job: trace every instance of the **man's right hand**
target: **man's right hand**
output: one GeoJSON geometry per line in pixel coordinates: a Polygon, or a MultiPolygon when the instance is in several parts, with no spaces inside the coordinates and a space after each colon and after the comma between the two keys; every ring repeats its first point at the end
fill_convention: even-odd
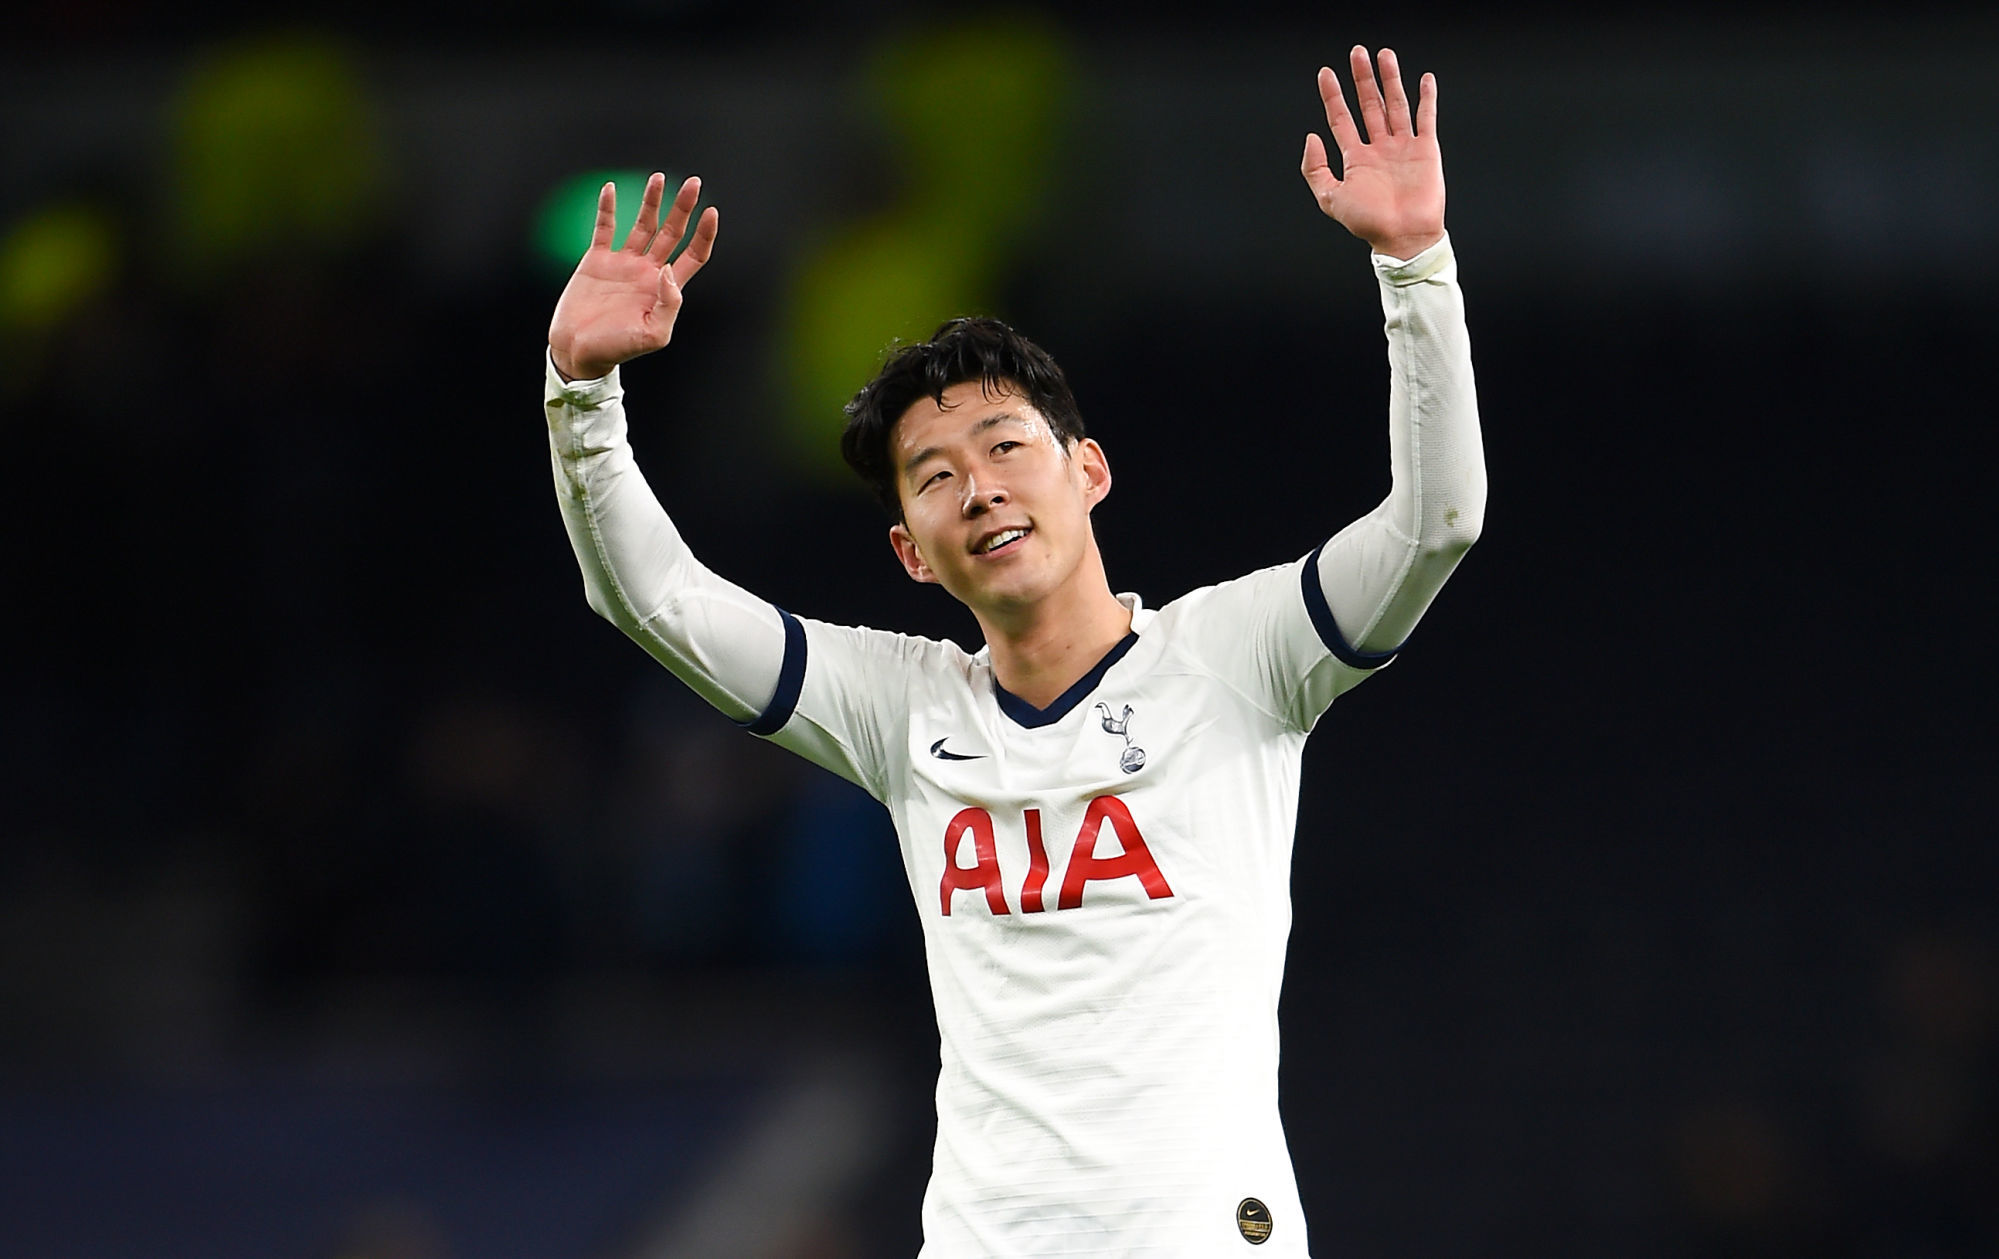
{"type": "Polygon", "coordinates": [[[682,289],[709,259],[718,230],[719,211],[711,206],[702,214],[689,244],[675,261],[667,262],[686,232],[700,193],[699,177],[689,177],[680,188],[662,226],[659,219],[665,175],[655,172],[648,180],[639,212],[622,248],[611,248],[615,227],[615,186],[607,182],[600,191],[592,242],[558,301],[550,327],[549,343],[554,366],[567,379],[594,379],[608,374],[617,365],[666,346],[682,302],[682,289]]]}

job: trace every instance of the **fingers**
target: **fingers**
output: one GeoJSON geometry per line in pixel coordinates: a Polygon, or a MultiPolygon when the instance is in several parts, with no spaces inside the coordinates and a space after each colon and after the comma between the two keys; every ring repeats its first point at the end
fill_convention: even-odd
{"type": "Polygon", "coordinates": [[[615,184],[607,181],[599,191],[596,216],[590,248],[609,248],[615,229],[615,184]]]}
{"type": "Polygon", "coordinates": [[[1385,99],[1387,123],[1391,134],[1412,135],[1412,121],[1409,103],[1405,93],[1396,56],[1391,49],[1383,47],[1377,55],[1380,73],[1380,83],[1385,99]]]}
{"type": "Polygon", "coordinates": [[[1343,155],[1361,142],[1356,125],[1347,107],[1337,75],[1328,67],[1321,67],[1318,77],[1318,86],[1325,108],[1327,120],[1337,146],[1343,155]]]}
{"type": "Polygon", "coordinates": [[[702,214],[695,228],[693,237],[669,269],[676,285],[684,286],[709,260],[719,228],[719,209],[711,205],[702,214]]]}
{"type": "Polygon", "coordinates": [[[1391,133],[1387,122],[1383,100],[1375,79],[1372,63],[1367,51],[1363,46],[1357,45],[1350,51],[1350,65],[1367,141],[1374,142],[1391,133]]]}
{"type": "Polygon", "coordinates": [[[1339,187],[1340,181],[1331,170],[1323,143],[1318,135],[1307,133],[1300,171],[1321,208],[1328,206],[1328,200],[1339,187]]]}
{"type": "Polygon", "coordinates": [[[623,246],[627,251],[642,252],[658,231],[658,212],[663,193],[664,175],[656,172],[648,178],[640,207],[632,228],[623,246]]]}
{"type": "Polygon", "coordinates": [[[1423,136],[1434,138],[1436,134],[1437,100],[1437,84],[1435,74],[1425,72],[1419,82],[1419,97],[1416,113],[1416,133],[1423,136]]]}
{"type": "Polygon", "coordinates": [[[686,232],[689,219],[699,201],[701,184],[698,176],[690,176],[682,183],[664,223],[652,238],[645,251],[655,262],[663,264],[670,258],[686,232]]]}

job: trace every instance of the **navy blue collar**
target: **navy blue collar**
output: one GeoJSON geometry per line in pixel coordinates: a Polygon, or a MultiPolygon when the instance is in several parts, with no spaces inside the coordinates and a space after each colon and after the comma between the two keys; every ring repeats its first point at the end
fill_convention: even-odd
{"type": "Polygon", "coordinates": [[[1007,690],[994,677],[993,690],[1001,711],[1019,725],[1028,728],[1039,728],[1057,722],[1093,691],[1110,668],[1116,663],[1138,642],[1139,635],[1132,630],[1105,654],[1099,662],[1046,708],[1038,708],[1007,690]]]}

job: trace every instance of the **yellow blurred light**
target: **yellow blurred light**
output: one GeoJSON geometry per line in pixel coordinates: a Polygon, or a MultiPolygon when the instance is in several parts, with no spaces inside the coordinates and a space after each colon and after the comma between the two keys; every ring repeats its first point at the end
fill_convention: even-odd
{"type": "Polygon", "coordinates": [[[883,45],[867,65],[862,88],[893,146],[895,201],[863,218],[836,226],[804,257],[787,293],[783,350],[788,401],[785,449],[795,469],[808,476],[845,479],[835,440],[843,422],[842,407],[894,342],[925,339],[944,319],[965,314],[995,314],[1004,278],[1043,223],[1064,119],[1070,107],[1071,49],[1057,28],[1031,15],[981,17],[903,36],[883,45]]]}
{"type": "Polygon", "coordinates": [[[117,235],[109,215],[81,204],[46,207],[13,224],[0,239],[0,325],[11,331],[42,331],[50,329],[111,284],[117,268],[117,235]]]}
{"type": "Polygon", "coordinates": [[[366,235],[376,224],[386,177],[376,117],[369,91],[343,47],[330,40],[303,34],[244,41],[227,47],[193,71],[177,104],[173,167],[177,259],[191,274],[278,252],[309,256],[330,254],[366,235]]]}

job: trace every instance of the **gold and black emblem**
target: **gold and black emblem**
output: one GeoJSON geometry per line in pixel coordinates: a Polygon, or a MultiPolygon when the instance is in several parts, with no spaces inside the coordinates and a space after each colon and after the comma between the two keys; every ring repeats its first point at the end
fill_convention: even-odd
{"type": "Polygon", "coordinates": [[[1253,1245],[1260,1245],[1270,1237],[1273,1225],[1268,1208],[1258,1199],[1252,1197],[1243,1199],[1236,1211],[1236,1222],[1243,1239],[1253,1245]]]}

